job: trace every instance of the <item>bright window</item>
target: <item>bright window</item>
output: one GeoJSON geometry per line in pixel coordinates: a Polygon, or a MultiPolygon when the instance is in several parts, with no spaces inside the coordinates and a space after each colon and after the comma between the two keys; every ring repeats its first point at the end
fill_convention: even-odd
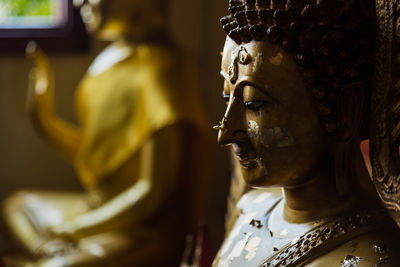
{"type": "Polygon", "coordinates": [[[68,16],[67,11],[67,6],[64,4],[68,1],[62,0],[0,0],[0,28],[5,29],[16,29],[21,28],[25,29],[34,28],[55,28],[62,27],[67,21],[68,16]]]}
{"type": "Polygon", "coordinates": [[[36,40],[42,48],[48,51],[55,51],[59,52],[70,51],[85,51],[89,48],[88,36],[80,15],[79,8],[73,6],[73,0],[0,0],[0,53],[13,53],[11,52],[23,53],[26,45],[30,40],[36,40]]]}

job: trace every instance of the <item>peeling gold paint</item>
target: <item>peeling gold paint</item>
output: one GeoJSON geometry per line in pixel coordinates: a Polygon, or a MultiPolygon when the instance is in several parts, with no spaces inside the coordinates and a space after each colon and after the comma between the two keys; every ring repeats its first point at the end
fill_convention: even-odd
{"type": "Polygon", "coordinates": [[[272,194],[270,193],[263,193],[257,197],[253,202],[254,203],[261,203],[270,197],[271,197],[272,194]]]}
{"type": "Polygon", "coordinates": [[[239,257],[242,253],[245,248],[246,244],[247,244],[249,239],[252,235],[254,233],[248,232],[243,239],[237,242],[235,246],[231,252],[228,257],[228,260],[232,260],[235,258],[239,257]]]}
{"type": "Polygon", "coordinates": [[[236,237],[240,232],[241,228],[240,227],[235,227],[229,236],[229,239],[225,243],[222,248],[221,251],[221,255],[222,255],[226,254],[229,250],[233,242],[236,237]]]}
{"type": "Polygon", "coordinates": [[[257,123],[257,122],[251,120],[250,122],[249,120],[248,127],[248,133],[250,138],[255,138],[259,137],[259,127],[257,123]]]}
{"type": "Polygon", "coordinates": [[[248,224],[254,219],[257,214],[257,212],[252,212],[245,216],[242,222],[242,224],[248,224]]]}
{"type": "Polygon", "coordinates": [[[289,233],[287,229],[285,229],[280,232],[279,236],[283,237],[288,235],[289,233]]]}
{"type": "Polygon", "coordinates": [[[268,147],[272,146],[279,147],[289,147],[294,145],[295,143],[294,139],[290,132],[286,129],[282,129],[281,127],[276,127],[267,129],[261,129],[260,134],[258,135],[262,137],[261,141],[264,146],[268,147]]]}
{"type": "Polygon", "coordinates": [[[258,249],[262,239],[259,237],[253,237],[247,244],[245,247],[245,251],[247,251],[248,252],[246,256],[245,257],[246,260],[250,262],[251,261],[254,259],[257,254],[258,249]]]}

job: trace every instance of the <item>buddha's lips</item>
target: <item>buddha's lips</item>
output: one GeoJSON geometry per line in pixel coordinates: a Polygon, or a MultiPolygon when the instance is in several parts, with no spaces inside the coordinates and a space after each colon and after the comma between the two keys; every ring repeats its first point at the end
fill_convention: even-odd
{"type": "Polygon", "coordinates": [[[233,150],[235,154],[238,158],[239,162],[243,165],[248,165],[253,164],[254,160],[255,162],[256,157],[255,153],[246,145],[242,143],[233,143],[232,146],[233,150]]]}

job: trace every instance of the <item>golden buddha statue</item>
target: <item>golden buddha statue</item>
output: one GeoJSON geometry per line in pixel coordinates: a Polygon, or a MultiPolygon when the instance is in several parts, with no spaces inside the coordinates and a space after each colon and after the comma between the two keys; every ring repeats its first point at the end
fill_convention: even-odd
{"type": "Polygon", "coordinates": [[[228,107],[219,126],[215,127],[219,130],[218,143],[232,147],[240,166],[243,179],[253,189],[243,195],[236,207],[234,220],[226,230],[226,237],[212,265],[221,267],[252,266],[340,266],[344,267],[371,266],[400,266],[399,243],[400,231],[396,223],[400,224],[399,140],[399,107],[398,58],[399,31],[398,24],[400,2],[390,0],[229,0],[230,15],[220,20],[228,35],[223,52],[221,74],[225,81],[223,94],[228,107]],[[279,193],[269,188],[283,188],[279,193]]]}
{"type": "Polygon", "coordinates": [[[99,39],[113,41],[94,61],[77,89],[76,104],[80,126],[75,126],[56,116],[54,104],[54,83],[48,59],[34,43],[30,44],[26,50],[34,63],[28,102],[29,110],[35,126],[43,138],[73,165],[86,191],[82,193],[28,191],[18,192],[7,199],[4,204],[3,214],[11,235],[22,246],[25,257],[21,256],[8,259],[8,266],[177,266],[181,258],[186,236],[196,225],[202,216],[199,203],[207,176],[203,156],[207,155],[207,123],[197,92],[196,71],[190,61],[173,43],[169,37],[166,27],[168,0],[105,0],[86,3],[85,13],[84,20],[90,23],[99,39]]]}

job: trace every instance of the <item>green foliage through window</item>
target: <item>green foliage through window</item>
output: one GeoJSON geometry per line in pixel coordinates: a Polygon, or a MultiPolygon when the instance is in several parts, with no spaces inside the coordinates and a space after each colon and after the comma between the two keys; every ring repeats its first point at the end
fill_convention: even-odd
{"type": "Polygon", "coordinates": [[[0,0],[0,7],[7,16],[51,16],[53,12],[52,7],[52,0],[0,0]]]}
{"type": "Polygon", "coordinates": [[[19,27],[36,25],[49,26],[53,24],[56,17],[56,5],[57,0],[0,0],[0,27],[4,26],[7,27],[19,27]]]}

